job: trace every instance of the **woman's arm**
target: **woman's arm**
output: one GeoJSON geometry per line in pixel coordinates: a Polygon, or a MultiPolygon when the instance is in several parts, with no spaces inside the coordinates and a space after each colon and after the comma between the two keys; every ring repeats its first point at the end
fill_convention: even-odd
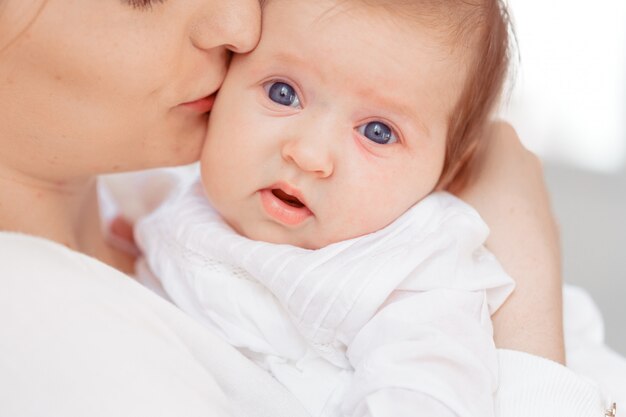
{"type": "Polygon", "coordinates": [[[506,123],[493,123],[475,161],[468,171],[469,179],[462,190],[454,190],[459,196],[477,209],[492,231],[486,245],[500,261],[506,270],[516,281],[516,289],[512,295],[493,317],[495,342],[498,347],[523,351],[565,364],[562,317],[562,292],[559,235],[552,212],[540,162],[537,157],[523,147],[514,129],[506,123]]]}

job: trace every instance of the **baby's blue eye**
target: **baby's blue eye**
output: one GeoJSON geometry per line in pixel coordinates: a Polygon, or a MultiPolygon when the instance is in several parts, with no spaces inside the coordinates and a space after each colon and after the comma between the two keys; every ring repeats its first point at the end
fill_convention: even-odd
{"type": "Polygon", "coordinates": [[[293,87],[283,82],[272,82],[267,90],[268,95],[271,100],[277,103],[285,106],[294,107],[300,107],[300,102],[298,97],[293,87]]]}
{"type": "Polygon", "coordinates": [[[379,144],[389,144],[397,142],[397,138],[393,131],[389,126],[384,123],[378,121],[374,121],[362,125],[358,127],[358,132],[370,140],[379,144]]]}

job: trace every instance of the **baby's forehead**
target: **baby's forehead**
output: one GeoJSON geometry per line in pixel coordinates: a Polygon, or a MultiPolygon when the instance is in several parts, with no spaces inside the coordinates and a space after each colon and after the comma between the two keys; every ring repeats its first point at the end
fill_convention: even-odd
{"type": "Polygon", "coordinates": [[[475,50],[472,40],[463,38],[466,25],[456,24],[460,20],[471,22],[467,13],[445,11],[456,10],[448,4],[460,2],[466,5],[466,0],[424,0],[420,1],[376,0],[269,0],[264,9],[264,21],[261,45],[269,38],[274,40],[274,44],[306,48],[312,46],[327,49],[326,60],[331,60],[352,52],[359,52],[370,57],[370,65],[375,65],[378,58],[381,65],[405,65],[419,56],[426,66],[435,62],[446,62],[462,67],[472,60],[475,50]],[[466,18],[453,16],[462,15],[466,18]]]}
{"type": "Polygon", "coordinates": [[[309,0],[260,0],[264,15],[268,12],[269,6],[284,8],[285,4],[297,6],[290,9],[292,13],[297,14],[302,12],[306,6],[315,6],[318,12],[317,21],[331,20],[334,18],[347,16],[358,19],[367,16],[387,21],[397,27],[408,26],[417,24],[431,29],[434,36],[447,43],[451,46],[458,46],[463,43],[467,45],[473,31],[477,31],[485,22],[485,16],[493,4],[498,4],[499,0],[476,0],[472,1],[462,0],[317,0],[313,2],[309,0]]]}

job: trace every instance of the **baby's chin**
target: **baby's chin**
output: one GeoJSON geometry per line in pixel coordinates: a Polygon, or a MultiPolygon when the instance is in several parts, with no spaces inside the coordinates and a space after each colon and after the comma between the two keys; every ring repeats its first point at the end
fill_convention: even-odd
{"type": "Polygon", "coordinates": [[[275,244],[284,244],[298,247],[310,250],[316,250],[345,239],[338,237],[334,239],[325,237],[323,234],[310,230],[289,229],[284,226],[279,225],[270,221],[248,222],[237,221],[236,219],[223,218],[229,226],[235,230],[240,235],[252,240],[265,242],[275,244]]]}
{"type": "Polygon", "coordinates": [[[299,247],[304,249],[313,250],[320,249],[340,240],[330,241],[324,240],[317,236],[308,236],[304,233],[297,233],[300,231],[286,230],[274,230],[283,227],[271,224],[269,227],[254,227],[235,229],[238,233],[252,240],[261,241],[274,244],[284,244],[299,247]]]}
{"type": "Polygon", "coordinates": [[[332,233],[328,231],[289,229],[285,227],[268,221],[253,225],[234,224],[227,221],[230,226],[241,235],[251,240],[260,241],[276,244],[284,244],[298,247],[310,250],[317,250],[339,242],[362,236],[372,232],[352,231],[352,233],[345,231],[341,233],[332,233]]]}

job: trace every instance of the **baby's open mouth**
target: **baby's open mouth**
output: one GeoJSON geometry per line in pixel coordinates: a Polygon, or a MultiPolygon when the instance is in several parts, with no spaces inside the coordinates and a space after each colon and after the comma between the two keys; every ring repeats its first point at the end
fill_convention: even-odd
{"type": "Polygon", "coordinates": [[[266,214],[278,222],[286,226],[293,227],[299,226],[308,219],[314,216],[312,211],[308,209],[303,197],[300,196],[298,190],[287,185],[275,184],[277,185],[260,190],[260,201],[266,214]]]}
{"type": "Polygon", "coordinates": [[[286,193],[282,190],[280,189],[272,189],[271,191],[273,195],[282,201],[290,206],[297,208],[302,208],[306,206],[297,198],[296,197],[286,193]]]}

